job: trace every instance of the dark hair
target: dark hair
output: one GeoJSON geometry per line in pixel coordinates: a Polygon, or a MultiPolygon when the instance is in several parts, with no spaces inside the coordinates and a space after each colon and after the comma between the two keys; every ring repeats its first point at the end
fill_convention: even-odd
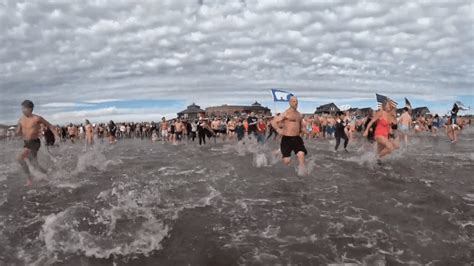
{"type": "Polygon", "coordinates": [[[34,107],[34,105],[32,101],[28,100],[24,100],[21,104],[22,107],[30,108],[33,109],[34,107]]]}
{"type": "Polygon", "coordinates": [[[404,107],[403,109],[406,113],[407,111],[408,113],[409,109],[408,107],[404,107]]]}
{"type": "Polygon", "coordinates": [[[345,113],[341,111],[337,111],[339,112],[336,112],[336,116],[340,116],[344,114],[345,113]]]}

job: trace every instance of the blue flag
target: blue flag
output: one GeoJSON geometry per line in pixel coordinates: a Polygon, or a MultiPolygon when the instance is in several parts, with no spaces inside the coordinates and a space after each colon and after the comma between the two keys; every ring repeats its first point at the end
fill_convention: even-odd
{"type": "Polygon", "coordinates": [[[274,102],[289,102],[290,98],[293,96],[295,96],[291,93],[286,91],[275,89],[271,89],[273,97],[274,102]]]}

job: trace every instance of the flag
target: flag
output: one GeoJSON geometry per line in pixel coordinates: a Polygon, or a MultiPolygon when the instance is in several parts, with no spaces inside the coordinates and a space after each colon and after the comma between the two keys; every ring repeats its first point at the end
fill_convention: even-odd
{"type": "Polygon", "coordinates": [[[412,109],[413,109],[411,104],[409,100],[405,97],[405,106],[411,110],[412,109]]]}
{"type": "Polygon", "coordinates": [[[469,110],[470,108],[471,107],[466,107],[462,102],[458,101],[456,101],[453,107],[453,109],[456,105],[458,109],[461,110],[469,110]]]}
{"type": "Polygon", "coordinates": [[[349,104],[344,104],[346,105],[342,105],[339,107],[340,111],[347,111],[352,108],[351,107],[349,104]]]}
{"type": "Polygon", "coordinates": [[[271,89],[271,90],[273,97],[274,102],[289,102],[290,98],[293,96],[295,96],[291,93],[286,91],[275,89],[271,89]]]}
{"type": "Polygon", "coordinates": [[[378,107],[380,108],[384,102],[389,102],[390,105],[395,108],[397,107],[398,103],[397,103],[391,99],[385,96],[378,94],[376,94],[376,99],[378,103],[378,107]]]}

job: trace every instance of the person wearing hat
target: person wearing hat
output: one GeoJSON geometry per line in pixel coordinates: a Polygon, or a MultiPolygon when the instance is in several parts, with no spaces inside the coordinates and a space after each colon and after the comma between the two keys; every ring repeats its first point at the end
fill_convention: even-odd
{"type": "Polygon", "coordinates": [[[56,128],[47,121],[43,117],[33,114],[33,110],[34,106],[33,102],[29,100],[24,100],[21,105],[23,114],[23,116],[19,119],[16,133],[18,135],[22,135],[24,142],[24,146],[22,152],[17,156],[17,160],[26,174],[27,176],[27,181],[26,186],[31,186],[33,179],[26,161],[28,159],[33,166],[43,173],[47,172],[39,164],[37,158],[37,154],[41,144],[40,137],[42,125],[48,128],[55,134],[55,138],[59,139],[56,128]]]}

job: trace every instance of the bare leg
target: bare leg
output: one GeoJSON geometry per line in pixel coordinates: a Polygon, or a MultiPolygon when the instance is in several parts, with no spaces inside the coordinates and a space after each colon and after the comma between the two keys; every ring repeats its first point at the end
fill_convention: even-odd
{"type": "Polygon", "coordinates": [[[387,138],[381,137],[377,137],[376,140],[379,145],[378,146],[379,150],[378,148],[379,154],[378,152],[379,158],[383,158],[385,156],[389,154],[394,150],[394,146],[387,138]]]}
{"type": "Polygon", "coordinates": [[[298,156],[298,163],[300,167],[304,167],[304,152],[301,151],[297,153],[296,156],[297,158],[298,156]]]}
{"type": "Polygon", "coordinates": [[[39,165],[37,157],[37,154],[32,153],[30,157],[30,160],[31,164],[41,172],[45,174],[47,173],[47,171],[39,165]]]}
{"type": "Polygon", "coordinates": [[[291,161],[291,157],[284,157],[283,159],[283,163],[288,166],[289,164],[290,166],[291,161]]]}
{"type": "Polygon", "coordinates": [[[25,185],[26,186],[31,186],[32,184],[32,177],[28,166],[26,162],[26,161],[30,155],[30,150],[25,148],[24,148],[22,152],[17,156],[17,160],[20,165],[27,176],[27,181],[25,185]]]}
{"type": "Polygon", "coordinates": [[[297,153],[297,156],[299,164],[299,169],[298,173],[301,175],[306,174],[305,169],[305,153],[301,151],[297,153]]]}

